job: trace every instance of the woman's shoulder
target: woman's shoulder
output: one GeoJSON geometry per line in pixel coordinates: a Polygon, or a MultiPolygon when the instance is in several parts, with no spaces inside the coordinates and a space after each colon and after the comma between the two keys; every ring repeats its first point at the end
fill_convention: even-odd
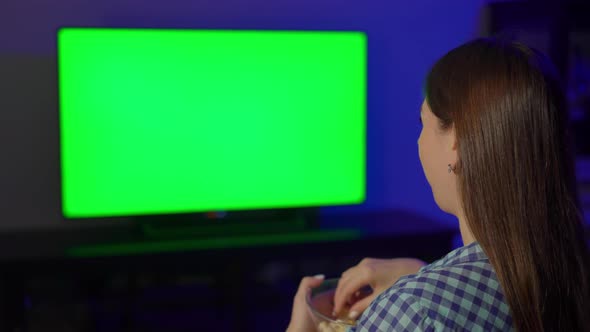
{"type": "Polygon", "coordinates": [[[427,283],[424,288],[411,290],[396,288],[392,288],[377,298],[358,321],[356,332],[379,331],[470,331],[474,330],[487,331],[505,331],[512,330],[512,321],[508,307],[504,302],[493,298],[493,296],[479,294],[472,296],[466,296],[454,295],[432,291],[432,285],[427,283]]]}
{"type": "Polygon", "coordinates": [[[480,255],[479,249],[471,247],[459,252],[452,252],[443,259],[425,267],[416,274],[403,277],[389,289],[378,296],[366,311],[366,317],[361,317],[357,331],[370,331],[362,327],[378,327],[378,331],[416,331],[463,330],[511,330],[512,320],[499,283],[492,267],[485,256],[480,255]]]}
{"type": "Polygon", "coordinates": [[[477,261],[449,266],[443,266],[425,270],[415,275],[407,276],[385,292],[380,300],[385,303],[413,303],[413,307],[418,307],[421,314],[427,316],[434,325],[442,324],[443,329],[476,329],[480,326],[484,330],[493,330],[497,328],[505,330],[512,326],[512,321],[509,308],[506,302],[499,282],[490,264],[483,261],[477,261]]]}

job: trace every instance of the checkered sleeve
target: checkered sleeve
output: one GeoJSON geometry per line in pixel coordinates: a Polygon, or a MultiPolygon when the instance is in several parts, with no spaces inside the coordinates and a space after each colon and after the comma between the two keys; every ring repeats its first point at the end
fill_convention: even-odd
{"type": "Polygon", "coordinates": [[[379,295],[363,313],[357,322],[357,326],[348,330],[352,332],[411,331],[514,331],[509,307],[504,298],[500,284],[490,263],[480,246],[476,242],[449,253],[446,257],[423,268],[416,274],[402,277],[391,287],[379,295]]]}
{"type": "Polygon", "coordinates": [[[396,293],[391,296],[381,296],[377,298],[365,312],[371,314],[361,316],[356,327],[349,330],[351,332],[382,332],[399,331],[435,331],[435,327],[416,297],[402,291],[396,293]]]}

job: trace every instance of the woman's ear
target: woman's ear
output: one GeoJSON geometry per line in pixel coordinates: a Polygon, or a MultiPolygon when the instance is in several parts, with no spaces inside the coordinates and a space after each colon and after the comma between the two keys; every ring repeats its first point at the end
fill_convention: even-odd
{"type": "Polygon", "coordinates": [[[453,124],[448,130],[447,132],[448,136],[448,141],[450,145],[450,147],[452,151],[456,151],[458,148],[458,143],[454,126],[453,124]]]}
{"type": "Polygon", "coordinates": [[[457,140],[454,127],[449,128],[448,137],[448,143],[450,148],[448,150],[451,155],[448,157],[450,157],[449,161],[452,161],[454,165],[455,164],[456,164],[458,157],[458,140],[457,140]]]}

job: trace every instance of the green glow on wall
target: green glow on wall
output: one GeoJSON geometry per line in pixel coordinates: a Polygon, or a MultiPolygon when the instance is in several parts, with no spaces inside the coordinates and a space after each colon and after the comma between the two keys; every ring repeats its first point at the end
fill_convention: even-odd
{"type": "Polygon", "coordinates": [[[365,194],[366,70],[366,36],[361,32],[187,30],[64,28],[58,34],[62,186],[63,213],[67,217],[117,216],[227,210],[336,205],[362,203],[365,194]]]}
{"type": "Polygon", "coordinates": [[[320,243],[324,242],[343,241],[347,241],[359,239],[362,235],[360,231],[356,230],[334,230],[330,231],[301,232],[278,234],[267,234],[243,236],[225,237],[213,237],[197,239],[134,242],[107,244],[89,245],[74,247],[67,250],[66,254],[71,257],[91,257],[114,256],[144,254],[173,252],[186,251],[196,251],[218,249],[230,249],[256,247],[281,246],[292,244],[320,243]]]}

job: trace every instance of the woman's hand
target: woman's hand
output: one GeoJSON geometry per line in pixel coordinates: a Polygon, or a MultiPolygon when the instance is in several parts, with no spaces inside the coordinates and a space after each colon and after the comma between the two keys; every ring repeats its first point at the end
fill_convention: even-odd
{"type": "Polygon", "coordinates": [[[349,318],[356,319],[369,305],[378,295],[393,285],[401,276],[417,273],[419,269],[426,264],[420,260],[407,258],[389,259],[381,259],[365,258],[357,265],[349,269],[343,273],[339,281],[334,300],[334,315],[338,315],[343,308],[350,305],[349,314],[349,318]],[[361,289],[366,286],[370,286],[373,290],[372,294],[357,300],[361,289]]]}
{"type": "Polygon", "coordinates": [[[311,332],[316,331],[316,327],[310,312],[309,312],[306,301],[306,296],[310,289],[319,286],[324,280],[324,275],[317,275],[313,277],[304,277],[300,283],[298,290],[294,298],[291,320],[287,329],[287,332],[311,332]]]}

